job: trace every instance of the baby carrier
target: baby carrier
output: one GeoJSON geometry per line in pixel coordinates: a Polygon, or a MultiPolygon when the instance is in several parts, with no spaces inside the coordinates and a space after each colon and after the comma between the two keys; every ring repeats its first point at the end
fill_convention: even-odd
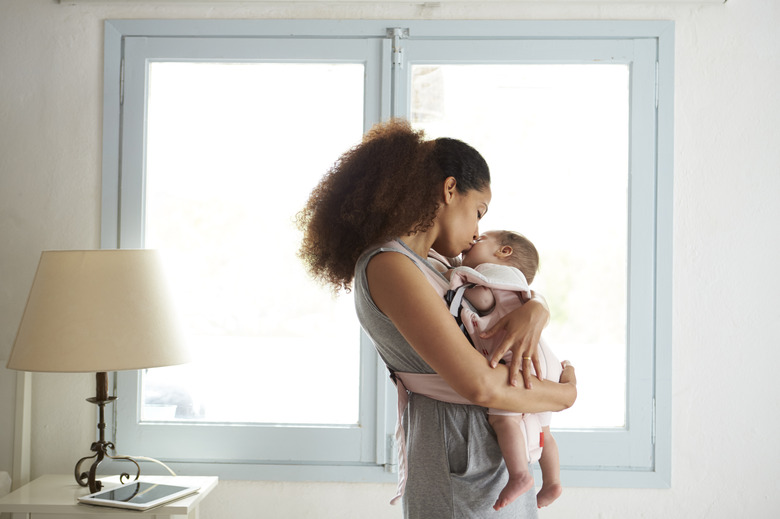
{"type": "MultiPolygon", "coordinates": [[[[533,296],[522,272],[518,269],[502,265],[490,264],[482,264],[475,268],[457,267],[451,270],[450,289],[444,298],[450,306],[450,312],[470,339],[475,348],[489,360],[501,341],[503,334],[498,334],[488,339],[480,337],[481,333],[492,328],[501,318],[519,307],[533,296]],[[495,307],[488,313],[482,316],[468,304],[463,303],[465,291],[476,286],[481,286],[490,288],[495,299],[495,307]]],[[[523,417],[529,459],[532,463],[540,458],[544,442],[542,427],[550,424],[551,413],[526,414],[523,417]]],[[[560,362],[542,340],[539,346],[539,356],[541,371],[541,378],[558,381],[562,371],[560,362]]],[[[490,414],[518,414],[490,408],[490,414]]],[[[511,361],[512,352],[507,352],[501,361],[507,362],[511,361]]],[[[537,374],[531,366],[532,374],[537,374]]]]}
{"type": "MultiPolygon", "coordinates": [[[[530,291],[523,275],[514,269],[519,275],[507,277],[496,272],[500,279],[491,280],[491,265],[480,266],[480,272],[464,267],[454,269],[448,290],[441,289],[440,293],[448,303],[451,312],[475,347],[488,357],[500,342],[500,335],[485,340],[479,337],[480,331],[488,329],[502,317],[522,304],[518,292],[530,299],[530,291]],[[479,316],[464,299],[464,291],[477,284],[484,285],[494,289],[496,304],[490,315],[479,316]]],[[[391,377],[396,385],[398,393],[398,409],[396,435],[399,451],[399,481],[398,492],[390,502],[394,504],[403,496],[406,480],[406,455],[405,436],[402,425],[402,416],[408,404],[409,398],[408,392],[417,393],[437,400],[459,404],[474,405],[457,393],[437,374],[392,372],[391,377]]],[[[525,414],[523,418],[524,432],[526,439],[528,459],[532,462],[538,461],[543,447],[542,424],[539,414],[525,414]]],[[[548,356],[540,343],[543,371],[557,382],[560,375],[560,364],[554,357],[548,356]],[[553,368],[558,367],[558,374],[549,368],[545,368],[545,363],[553,368]]],[[[421,265],[422,269],[434,288],[440,290],[434,275],[421,265]]],[[[431,259],[450,265],[448,261],[431,250],[431,259]]],[[[393,242],[386,244],[388,249],[401,250],[400,246],[393,242]]],[[[504,411],[490,410],[494,412],[508,413],[504,411]]],[[[506,268],[493,265],[501,270],[506,268]]],[[[415,257],[409,257],[419,263],[415,257]]]]}

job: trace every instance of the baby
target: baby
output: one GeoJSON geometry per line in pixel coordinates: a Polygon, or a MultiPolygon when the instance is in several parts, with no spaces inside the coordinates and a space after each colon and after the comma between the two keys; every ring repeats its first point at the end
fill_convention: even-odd
{"type": "MultiPolygon", "coordinates": [[[[495,431],[509,474],[509,480],[493,507],[497,510],[504,507],[533,487],[533,477],[529,469],[529,462],[522,422],[523,415],[491,409],[489,413],[489,421],[495,431]]],[[[462,255],[462,265],[479,271],[479,266],[484,264],[501,265],[507,268],[520,270],[529,284],[533,281],[539,262],[538,252],[532,243],[522,235],[508,231],[489,231],[480,236],[474,246],[462,255]]],[[[549,412],[540,418],[543,434],[542,439],[543,449],[539,461],[544,483],[537,497],[537,505],[541,507],[549,505],[562,494],[557,443],[550,432],[549,421],[549,412]]],[[[495,312],[497,304],[502,304],[494,294],[493,289],[477,285],[466,290],[465,296],[472,304],[480,316],[495,312]]],[[[522,296],[518,292],[517,305],[523,304],[522,296]]],[[[554,358],[550,351],[549,356],[554,358]]]]}

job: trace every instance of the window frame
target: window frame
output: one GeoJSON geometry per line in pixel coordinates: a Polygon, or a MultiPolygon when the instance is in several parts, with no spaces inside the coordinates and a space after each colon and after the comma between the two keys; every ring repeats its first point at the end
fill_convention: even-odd
{"type": "MultiPolygon", "coordinates": [[[[410,21],[386,20],[350,21],[281,20],[109,20],[105,22],[103,197],[101,247],[110,248],[124,247],[137,247],[141,243],[126,239],[136,231],[120,230],[120,198],[127,189],[120,184],[138,172],[121,171],[124,116],[121,109],[123,92],[135,79],[124,74],[123,55],[127,43],[134,38],[277,38],[372,39],[380,42],[378,97],[366,111],[365,127],[390,116],[409,116],[408,97],[399,94],[411,68],[403,64],[415,58],[415,42],[436,46],[455,39],[474,44],[479,40],[523,40],[532,45],[547,45],[551,40],[578,41],[590,47],[602,41],[624,40],[627,51],[642,47],[654,52],[654,65],[642,67],[644,77],[631,79],[653,87],[654,106],[640,107],[652,121],[641,138],[647,142],[641,157],[631,155],[630,190],[643,194],[635,206],[632,199],[628,220],[641,221],[642,233],[648,235],[650,251],[629,249],[629,280],[633,265],[652,277],[649,287],[652,293],[638,299],[629,293],[629,335],[640,331],[646,345],[639,351],[631,349],[627,358],[629,373],[642,373],[642,400],[627,411],[628,429],[632,428],[633,412],[640,412],[650,430],[643,452],[650,452],[650,461],[632,459],[631,444],[617,462],[600,463],[598,458],[581,458],[578,463],[562,465],[562,480],[568,486],[669,488],[671,473],[671,330],[673,130],[673,74],[674,22],[665,21],[410,21]],[[651,164],[649,171],[636,175],[633,160],[651,164]]],[[[373,427],[370,461],[344,464],[328,460],[312,460],[287,463],[265,463],[260,460],[188,460],[157,455],[183,474],[207,471],[231,479],[245,479],[394,482],[392,434],[395,424],[395,394],[384,367],[366,337],[361,342],[361,370],[372,387],[364,387],[373,427]]],[[[120,389],[113,433],[120,448],[125,450],[121,418],[132,416],[138,392],[136,372],[118,374],[120,389]]],[[[556,431],[563,450],[591,453],[594,442],[609,446],[620,431],[598,430],[556,431]]],[[[142,174],[133,189],[143,189],[142,174]]],[[[178,424],[166,433],[171,435],[180,430],[178,424]]]]}
{"type": "MultiPolygon", "coordinates": [[[[378,368],[377,355],[369,340],[360,334],[360,422],[354,425],[332,425],[324,426],[273,424],[246,424],[222,427],[212,424],[166,423],[141,423],[136,403],[140,398],[140,373],[122,373],[117,376],[118,394],[134,396],[121,399],[116,406],[116,443],[136,451],[141,448],[150,456],[181,464],[218,462],[229,467],[252,464],[270,477],[284,470],[290,463],[308,466],[307,473],[324,472],[316,478],[366,478],[365,472],[379,472],[379,478],[385,474],[382,466],[386,463],[384,424],[375,414],[383,412],[388,403],[377,392],[386,377],[378,368]],[[341,467],[334,471],[323,471],[319,467],[341,467]],[[187,458],[187,452],[197,452],[197,458],[187,458]]],[[[380,118],[381,104],[375,101],[381,76],[381,42],[375,39],[355,38],[349,40],[332,38],[232,38],[211,39],[187,36],[157,38],[141,37],[126,37],[123,42],[122,95],[122,129],[120,148],[134,151],[122,155],[120,170],[133,172],[119,177],[119,198],[117,216],[116,246],[123,248],[139,248],[144,246],[145,200],[145,132],[150,63],[178,60],[222,61],[225,53],[231,53],[231,60],[248,61],[264,55],[263,61],[285,61],[302,63],[335,62],[373,64],[373,69],[365,73],[366,99],[373,98],[362,122],[364,130],[380,118]],[[284,39],[285,46],[277,45],[284,39]]]]}

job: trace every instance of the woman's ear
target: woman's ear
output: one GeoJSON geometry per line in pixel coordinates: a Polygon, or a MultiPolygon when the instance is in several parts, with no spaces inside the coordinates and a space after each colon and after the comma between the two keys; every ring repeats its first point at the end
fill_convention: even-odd
{"type": "Polygon", "coordinates": [[[456,190],[456,186],[457,182],[454,177],[449,177],[444,180],[443,186],[443,195],[445,204],[449,204],[454,197],[456,190]]]}

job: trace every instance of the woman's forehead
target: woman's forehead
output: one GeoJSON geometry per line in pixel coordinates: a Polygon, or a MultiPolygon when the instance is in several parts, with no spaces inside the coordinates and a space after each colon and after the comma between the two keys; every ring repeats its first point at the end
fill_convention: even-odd
{"type": "Polygon", "coordinates": [[[492,198],[492,192],[489,185],[486,185],[483,189],[479,190],[475,189],[468,192],[468,195],[472,197],[479,203],[483,203],[487,206],[490,202],[492,198]]]}

